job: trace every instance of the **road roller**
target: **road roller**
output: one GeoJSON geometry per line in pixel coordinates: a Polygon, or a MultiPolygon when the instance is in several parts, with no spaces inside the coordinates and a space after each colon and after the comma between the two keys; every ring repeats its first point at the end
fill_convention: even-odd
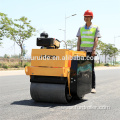
{"type": "Polygon", "coordinates": [[[37,102],[41,102],[64,103],[68,103],[76,99],[81,99],[84,95],[89,93],[91,92],[92,84],[92,63],[89,57],[89,60],[86,54],[86,51],[77,51],[66,49],[60,49],[60,43],[62,42],[57,39],[53,38],[49,38],[47,33],[41,33],[39,38],[37,38],[36,42],[40,49],[32,49],[31,58],[31,66],[26,66],[25,69],[25,73],[30,76],[30,84],[31,82],[30,89],[30,94],[32,99],[37,102]]]}

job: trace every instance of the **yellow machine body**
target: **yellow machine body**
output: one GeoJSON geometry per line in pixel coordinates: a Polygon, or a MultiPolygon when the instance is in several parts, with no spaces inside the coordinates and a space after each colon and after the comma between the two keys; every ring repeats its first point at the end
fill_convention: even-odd
{"type": "Polygon", "coordinates": [[[84,57],[86,56],[86,52],[82,51],[76,51],[65,49],[33,49],[32,52],[31,58],[32,58],[31,62],[31,66],[42,66],[46,67],[44,66],[49,67],[70,67],[69,64],[70,56],[72,56],[72,57],[77,55],[80,56],[84,56],[84,57]],[[50,57],[52,58],[48,60],[46,59],[48,58],[44,59],[46,57],[50,57]],[[41,60],[40,58],[41,56],[41,60]]]}
{"type": "Polygon", "coordinates": [[[34,75],[41,76],[54,76],[63,77],[67,77],[68,83],[69,95],[71,95],[70,92],[70,73],[71,61],[72,57],[77,56],[81,56],[86,57],[86,52],[84,51],[76,51],[65,49],[32,49],[31,60],[31,66],[29,66],[25,67],[25,71],[26,75],[30,75],[30,76],[34,75]]]}

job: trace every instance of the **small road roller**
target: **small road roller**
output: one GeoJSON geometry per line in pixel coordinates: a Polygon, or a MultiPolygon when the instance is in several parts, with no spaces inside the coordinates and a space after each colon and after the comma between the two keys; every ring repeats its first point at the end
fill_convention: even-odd
{"type": "Polygon", "coordinates": [[[84,95],[89,93],[91,92],[92,80],[92,64],[91,59],[87,57],[86,52],[87,51],[75,51],[67,49],[59,49],[60,45],[60,41],[54,38],[49,38],[47,33],[41,33],[39,38],[37,38],[37,46],[40,46],[40,49],[32,49],[31,58],[31,66],[26,66],[25,69],[25,73],[30,76],[30,83],[31,81],[30,89],[30,93],[33,100],[37,102],[44,102],[63,103],[68,103],[75,99],[81,99],[84,95]]]}

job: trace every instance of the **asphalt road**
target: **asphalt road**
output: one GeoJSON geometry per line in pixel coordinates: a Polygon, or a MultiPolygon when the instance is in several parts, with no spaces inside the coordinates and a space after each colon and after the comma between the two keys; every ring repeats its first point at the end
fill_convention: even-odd
{"type": "Polygon", "coordinates": [[[31,99],[29,91],[30,87],[29,76],[22,75],[10,76],[0,76],[0,120],[119,120],[120,118],[120,69],[112,69],[108,70],[96,70],[97,88],[96,86],[97,93],[95,94],[90,93],[90,94],[85,95],[84,99],[82,100],[78,100],[74,101],[71,103],[66,105],[64,104],[42,103],[37,103],[35,102],[31,99]]]}

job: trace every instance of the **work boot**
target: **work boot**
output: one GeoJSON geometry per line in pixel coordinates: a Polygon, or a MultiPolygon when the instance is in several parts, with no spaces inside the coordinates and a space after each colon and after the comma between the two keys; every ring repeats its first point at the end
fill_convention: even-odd
{"type": "Polygon", "coordinates": [[[91,93],[96,93],[96,92],[95,88],[92,88],[91,93]]]}

